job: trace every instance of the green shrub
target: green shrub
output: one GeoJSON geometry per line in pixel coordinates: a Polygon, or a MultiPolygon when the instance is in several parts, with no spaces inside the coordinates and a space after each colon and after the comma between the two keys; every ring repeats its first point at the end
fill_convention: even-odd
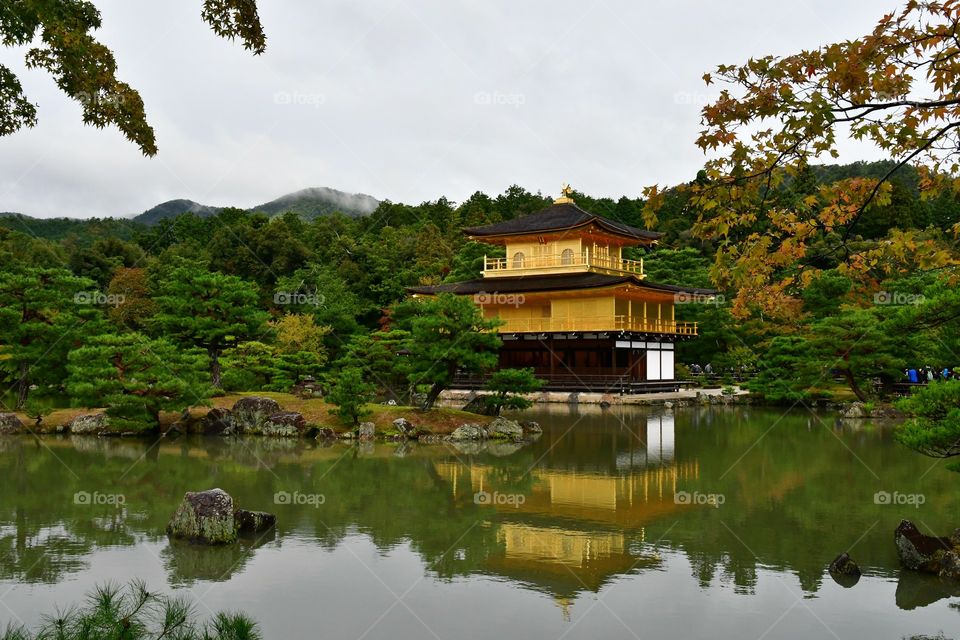
{"type": "Polygon", "coordinates": [[[260,640],[261,636],[254,622],[242,614],[218,613],[208,622],[198,622],[193,607],[186,599],[170,597],[150,592],[142,581],[135,580],[125,587],[111,584],[96,587],[87,597],[85,603],[44,617],[39,628],[33,632],[22,626],[10,626],[0,633],[0,640],[158,640],[162,638],[175,638],[179,640],[260,640]]]}
{"type": "Polygon", "coordinates": [[[522,410],[530,407],[533,403],[519,394],[531,393],[540,389],[544,381],[536,378],[532,368],[524,369],[502,369],[492,374],[485,386],[493,394],[484,398],[492,415],[499,415],[503,408],[510,410],[522,410]]]}
{"type": "MultiPolygon", "coordinates": [[[[950,380],[931,383],[910,397],[897,402],[897,408],[913,416],[896,430],[896,439],[906,446],[928,456],[942,458],[960,456],[960,380],[950,380]]],[[[955,463],[947,466],[951,470],[960,471],[960,465],[955,463]]]]}

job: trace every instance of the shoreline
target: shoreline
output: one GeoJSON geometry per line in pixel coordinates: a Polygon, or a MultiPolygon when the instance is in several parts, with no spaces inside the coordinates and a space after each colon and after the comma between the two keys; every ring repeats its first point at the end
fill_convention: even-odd
{"type": "MultiPolygon", "coordinates": [[[[570,405],[583,404],[588,405],[663,406],[668,403],[672,406],[691,406],[713,404],[754,404],[748,391],[733,386],[734,394],[723,394],[721,387],[705,389],[685,389],[675,392],[658,392],[638,394],[619,394],[615,393],[550,391],[521,394],[517,394],[535,404],[566,404],[570,405]]],[[[474,390],[446,390],[440,394],[439,400],[445,406],[463,406],[480,396],[486,395],[485,392],[474,390]]]]}
{"type": "MultiPolygon", "coordinates": [[[[495,417],[463,411],[463,407],[485,393],[471,390],[447,390],[441,394],[435,407],[426,413],[415,407],[385,404],[369,404],[370,414],[362,423],[365,427],[341,424],[329,414],[330,406],[320,398],[302,398],[289,394],[269,392],[251,392],[235,393],[213,398],[209,407],[192,407],[180,414],[163,414],[159,428],[141,431],[122,431],[100,421],[105,411],[101,408],[58,409],[52,412],[38,425],[22,413],[4,414],[17,416],[23,428],[0,430],[0,435],[13,434],[49,435],[64,434],[103,437],[147,437],[189,434],[223,436],[240,435],[348,440],[373,439],[381,440],[410,439],[426,442],[441,441],[465,425],[487,426],[495,417]],[[239,400],[259,399],[275,403],[274,413],[296,416],[295,425],[283,424],[277,428],[225,429],[221,426],[221,415],[229,413],[239,400]],[[87,420],[82,429],[75,427],[78,420],[87,420]]],[[[612,407],[646,407],[667,410],[686,408],[747,406],[782,408],[779,404],[766,403],[739,387],[726,394],[717,388],[643,394],[611,394],[591,392],[540,392],[523,395],[537,407],[590,407],[600,411],[612,407]]],[[[866,404],[855,401],[819,401],[809,404],[811,408],[831,413],[844,420],[877,419],[897,419],[904,416],[888,404],[866,404]]],[[[510,420],[523,420],[521,412],[504,416],[510,420]]]]}

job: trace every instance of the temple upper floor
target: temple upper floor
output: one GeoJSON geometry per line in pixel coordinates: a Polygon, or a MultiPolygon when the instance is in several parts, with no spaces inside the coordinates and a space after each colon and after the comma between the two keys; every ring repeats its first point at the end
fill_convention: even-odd
{"type": "Polygon", "coordinates": [[[464,229],[465,234],[472,240],[505,247],[505,257],[485,257],[483,274],[484,278],[588,272],[644,277],[643,261],[624,257],[624,248],[654,245],[662,234],[641,229],[587,212],[579,207],[566,195],[555,201],[553,205],[539,212],[499,223],[464,229]]]}

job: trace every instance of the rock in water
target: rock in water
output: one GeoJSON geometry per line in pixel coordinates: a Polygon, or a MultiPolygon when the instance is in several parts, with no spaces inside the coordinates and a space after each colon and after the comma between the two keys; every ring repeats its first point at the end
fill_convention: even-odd
{"type": "Polygon", "coordinates": [[[899,558],[904,567],[914,570],[937,573],[939,569],[939,562],[940,556],[951,549],[949,539],[923,535],[913,523],[903,519],[895,531],[895,542],[899,558]]]}
{"type": "Polygon", "coordinates": [[[525,434],[538,434],[542,433],[542,428],[537,422],[533,421],[526,421],[521,423],[521,425],[525,434]]]}
{"type": "Polygon", "coordinates": [[[0,435],[8,435],[20,433],[25,429],[25,425],[20,420],[14,413],[0,413],[0,435]]]}
{"type": "Polygon", "coordinates": [[[237,401],[233,407],[232,411],[238,427],[243,433],[261,434],[263,426],[271,416],[284,412],[275,400],[269,398],[256,396],[248,396],[237,401]]]}
{"type": "Polygon", "coordinates": [[[328,427],[321,427],[317,430],[316,439],[319,440],[333,440],[337,438],[336,432],[332,429],[328,427]]]}
{"type": "Polygon", "coordinates": [[[227,436],[232,435],[236,432],[237,426],[236,419],[231,411],[223,408],[212,408],[200,422],[200,429],[203,434],[212,435],[220,435],[227,436]]]}
{"type": "Polygon", "coordinates": [[[237,539],[237,530],[234,513],[233,498],[221,488],[197,492],[187,492],[168,525],[167,532],[171,538],[182,539],[197,543],[214,545],[235,543],[237,539]]]}
{"type": "Polygon", "coordinates": [[[263,424],[261,428],[262,434],[269,436],[292,437],[298,437],[304,433],[307,427],[305,419],[302,414],[295,412],[282,412],[270,416],[263,424]]]}
{"type": "Polygon", "coordinates": [[[848,419],[862,419],[868,417],[869,415],[863,402],[856,401],[850,404],[846,409],[841,412],[841,417],[848,419]]]}
{"type": "Polygon", "coordinates": [[[453,431],[449,437],[450,440],[458,441],[467,440],[479,440],[485,438],[486,434],[482,427],[476,424],[469,423],[467,424],[463,424],[453,431]]]}
{"type": "Polygon", "coordinates": [[[838,584],[848,588],[854,586],[859,580],[861,576],[861,571],[859,567],[850,557],[848,553],[844,552],[837,556],[830,564],[828,569],[831,576],[838,584]]]}
{"type": "Polygon", "coordinates": [[[487,426],[487,433],[492,437],[518,441],[523,439],[523,428],[518,422],[501,417],[498,417],[487,426]]]}
{"type": "Polygon", "coordinates": [[[74,418],[67,425],[68,430],[71,434],[86,435],[99,435],[106,432],[108,423],[107,416],[102,414],[81,415],[74,418]]]}
{"type": "Polygon", "coordinates": [[[238,533],[243,534],[254,534],[263,532],[268,530],[276,524],[276,516],[270,513],[257,511],[250,511],[241,509],[237,509],[234,513],[235,522],[238,533]]]}
{"type": "Polygon", "coordinates": [[[405,418],[401,418],[393,420],[393,425],[400,434],[404,436],[412,436],[416,430],[413,424],[405,418]]]}
{"type": "Polygon", "coordinates": [[[359,439],[363,441],[370,441],[374,439],[376,427],[374,423],[370,422],[364,422],[359,425],[358,434],[359,439]]]}

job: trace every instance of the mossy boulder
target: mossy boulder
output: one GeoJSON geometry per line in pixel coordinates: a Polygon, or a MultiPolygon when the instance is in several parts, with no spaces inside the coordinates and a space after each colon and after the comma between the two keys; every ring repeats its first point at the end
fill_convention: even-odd
{"type": "Polygon", "coordinates": [[[486,432],[479,424],[468,423],[460,426],[452,432],[448,438],[454,441],[479,440],[486,438],[486,432]]]}
{"type": "Polygon", "coordinates": [[[532,421],[525,421],[520,423],[522,427],[524,434],[541,434],[543,430],[539,423],[532,421]]]}
{"type": "Polygon", "coordinates": [[[316,432],[316,439],[319,441],[331,441],[337,439],[337,434],[335,430],[329,427],[323,426],[319,426],[316,432]]]}
{"type": "Polygon", "coordinates": [[[168,525],[167,532],[171,538],[185,540],[196,543],[214,545],[231,544],[237,541],[237,528],[235,519],[233,498],[221,488],[197,492],[187,492],[168,525]]]}
{"type": "Polygon", "coordinates": [[[237,430],[237,421],[232,411],[222,408],[213,408],[199,421],[199,428],[200,432],[206,435],[216,435],[229,436],[235,434],[237,430]]]}
{"type": "Polygon", "coordinates": [[[861,576],[861,571],[858,565],[852,559],[848,553],[841,553],[829,565],[828,570],[834,581],[846,588],[854,586],[859,580],[861,576]]]}
{"type": "Polygon", "coordinates": [[[306,421],[303,415],[297,412],[281,412],[276,414],[269,416],[260,428],[260,432],[264,435],[268,436],[287,437],[299,437],[305,433],[307,429],[306,421]]]}
{"type": "Polygon", "coordinates": [[[895,531],[894,539],[899,559],[904,568],[960,580],[960,532],[955,532],[951,537],[939,537],[922,534],[912,522],[903,519],[895,531]]]}
{"type": "Polygon", "coordinates": [[[9,435],[23,432],[27,428],[14,413],[0,413],[0,435],[9,435]]]}
{"type": "Polygon", "coordinates": [[[522,427],[519,422],[502,417],[496,417],[487,427],[487,433],[490,437],[500,439],[518,441],[523,440],[524,432],[522,427]]]}
{"type": "Polygon", "coordinates": [[[363,441],[369,441],[374,439],[376,431],[376,427],[374,423],[370,422],[362,422],[359,426],[357,434],[359,439],[363,441]]]}
{"type": "Polygon", "coordinates": [[[234,513],[234,518],[238,534],[244,535],[257,534],[268,530],[275,526],[276,522],[276,515],[266,512],[237,509],[234,513]]]}
{"type": "Polygon", "coordinates": [[[841,417],[845,419],[863,419],[869,417],[869,414],[864,403],[856,400],[841,411],[841,417]]]}
{"type": "Polygon", "coordinates": [[[236,422],[237,427],[242,433],[260,434],[264,425],[272,416],[283,413],[281,406],[274,400],[270,398],[257,396],[250,396],[239,399],[234,405],[231,411],[236,422]]]}
{"type": "Polygon", "coordinates": [[[109,423],[106,415],[102,413],[98,414],[93,414],[77,416],[68,422],[67,429],[71,434],[80,435],[100,435],[108,432],[109,423]]]}
{"type": "Polygon", "coordinates": [[[416,428],[408,419],[401,417],[393,420],[393,426],[398,433],[403,436],[411,436],[415,434],[416,428]]]}

